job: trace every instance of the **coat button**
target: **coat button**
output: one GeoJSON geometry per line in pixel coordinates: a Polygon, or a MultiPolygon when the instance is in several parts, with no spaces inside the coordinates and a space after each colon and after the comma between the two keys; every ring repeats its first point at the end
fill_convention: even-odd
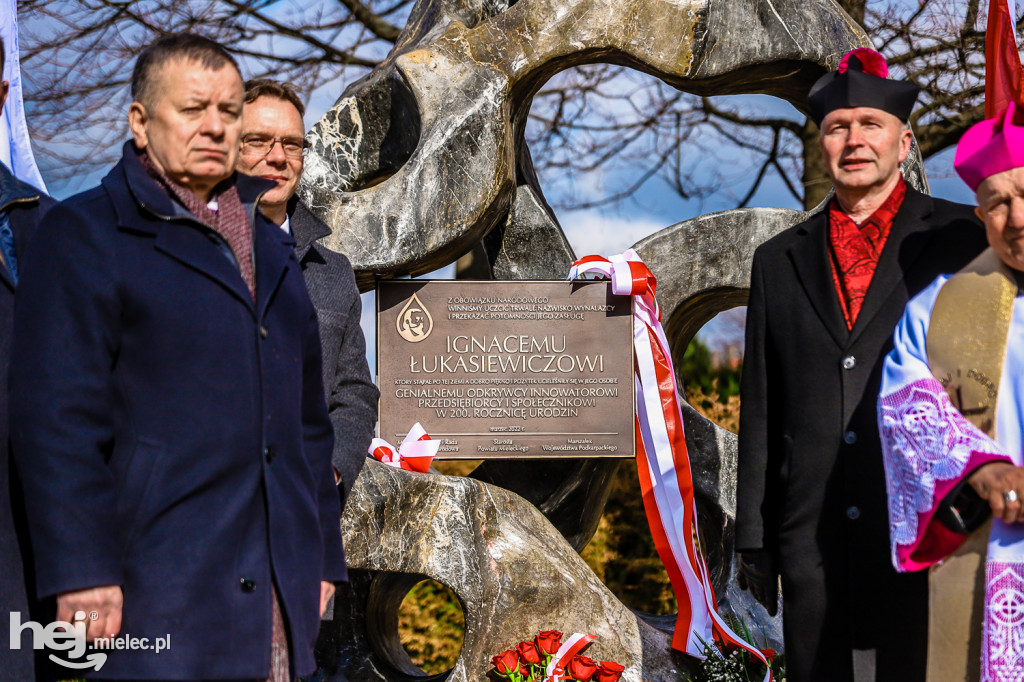
{"type": "Polygon", "coordinates": [[[267,446],[264,450],[265,459],[267,463],[271,463],[276,456],[276,452],[273,446],[267,446]]]}
{"type": "Polygon", "coordinates": [[[251,579],[241,578],[240,585],[243,592],[250,593],[255,590],[255,581],[251,579]]]}
{"type": "Polygon", "coordinates": [[[261,325],[259,329],[260,338],[265,339],[268,337],[268,331],[266,327],[262,325],[261,325]]]}
{"type": "Polygon", "coordinates": [[[856,358],[851,355],[842,358],[842,367],[847,370],[852,370],[856,365],[856,358]]]}
{"type": "Polygon", "coordinates": [[[857,506],[849,506],[846,511],[846,516],[851,520],[856,520],[860,518],[861,512],[857,506]]]}
{"type": "Polygon", "coordinates": [[[854,445],[857,441],[857,434],[853,431],[846,431],[843,437],[844,442],[849,445],[854,445]]]}

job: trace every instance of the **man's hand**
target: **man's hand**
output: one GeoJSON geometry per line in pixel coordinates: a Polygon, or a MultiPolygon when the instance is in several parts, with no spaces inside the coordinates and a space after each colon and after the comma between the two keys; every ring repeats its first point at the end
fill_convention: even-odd
{"type": "Polygon", "coordinates": [[[993,462],[981,466],[969,476],[967,482],[981,498],[989,503],[995,518],[1000,518],[1003,522],[1010,524],[1024,521],[1024,467],[1018,467],[1006,462],[993,462]]]}
{"type": "Polygon", "coordinates": [[[774,617],[778,611],[778,574],[770,553],[765,550],[755,550],[738,553],[738,568],[737,583],[740,588],[749,592],[766,610],[769,615],[774,617]]]}
{"type": "Polygon", "coordinates": [[[329,602],[335,592],[335,588],[334,583],[323,581],[321,582],[320,613],[321,617],[323,616],[327,608],[329,602]]]}
{"type": "Polygon", "coordinates": [[[122,620],[123,593],[120,586],[112,585],[59,594],[57,598],[57,620],[70,623],[75,621],[74,615],[78,612],[85,612],[86,638],[89,643],[98,637],[116,636],[120,631],[122,620]],[[91,618],[93,611],[97,614],[96,619],[91,618]]]}

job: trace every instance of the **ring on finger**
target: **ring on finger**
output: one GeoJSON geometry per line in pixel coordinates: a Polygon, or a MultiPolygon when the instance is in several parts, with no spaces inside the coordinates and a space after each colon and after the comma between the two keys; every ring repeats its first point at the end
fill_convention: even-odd
{"type": "Polygon", "coordinates": [[[1016,490],[1012,490],[1003,493],[1003,499],[1005,504],[1010,504],[1019,500],[1016,490]]]}

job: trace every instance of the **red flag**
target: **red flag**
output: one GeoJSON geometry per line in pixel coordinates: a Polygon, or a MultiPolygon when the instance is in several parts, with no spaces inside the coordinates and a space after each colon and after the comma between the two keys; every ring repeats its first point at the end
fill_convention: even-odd
{"type": "Polygon", "coordinates": [[[990,119],[1002,115],[1011,101],[1015,102],[1021,111],[1024,74],[1016,42],[1014,18],[1009,9],[1007,0],[991,0],[989,10],[986,38],[986,73],[985,118],[990,119]]]}

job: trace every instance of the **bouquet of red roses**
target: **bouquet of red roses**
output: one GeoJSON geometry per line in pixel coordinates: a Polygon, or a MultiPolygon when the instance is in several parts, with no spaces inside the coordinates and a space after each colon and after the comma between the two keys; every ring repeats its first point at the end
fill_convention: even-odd
{"type": "Polygon", "coordinates": [[[562,633],[555,630],[539,631],[533,641],[519,643],[515,649],[507,650],[492,658],[493,672],[501,678],[516,682],[617,682],[625,669],[622,665],[609,661],[597,662],[578,653],[556,667],[555,672],[548,677],[547,669],[561,646],[562,633]]]}

